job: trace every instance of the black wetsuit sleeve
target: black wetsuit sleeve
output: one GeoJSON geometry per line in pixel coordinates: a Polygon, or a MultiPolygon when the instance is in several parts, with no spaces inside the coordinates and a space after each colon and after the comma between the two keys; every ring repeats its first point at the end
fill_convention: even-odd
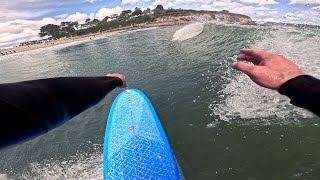
{"type": "Polygon", "coordinates": [[[45,79],[5,84],[0,84],[0,148],[13,144],[24,141],[44,133],[62,124],[97,103],[104,98],[106,94],[123,83],[121,79],[114,77],[104,77],[68,77],[45,79]]]}
{"type": "Polygon", "coordinates": [[[320,116],[320,80],[308,75],[302,75],[288,81],[284,84],[282,85],[278,91],[281,94],[288,96],[291,100],[291,104],[307,109],[311,111],[317,115],[320,116]]]}

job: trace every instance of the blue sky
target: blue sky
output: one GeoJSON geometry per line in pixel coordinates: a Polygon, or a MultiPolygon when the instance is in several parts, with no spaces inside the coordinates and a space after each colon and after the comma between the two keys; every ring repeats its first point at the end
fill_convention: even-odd
{"type": "Polygon", "coordinates": [[[77,21],[81,23],[87,18],[93,18],[102,19],[108,15],[119,13],[123,10],[128,9],[133,9],[138,6],[143,9],[156,7],[156,5],[161,4],[166,8],[170,7],[177,8],[204,10],[213,10],[217,11],[224,10],[229,10],[230,12],[248,15],[255,21],[269,21],[284,22],[314,24],[320,25],[320,0],[9,0],[3,0],[0,9],[0,47],[9,47],[24,41],[34,40],[39,38],[37,35],[41,26],[51,23],[58,24],[62,21],[77,21]]]}

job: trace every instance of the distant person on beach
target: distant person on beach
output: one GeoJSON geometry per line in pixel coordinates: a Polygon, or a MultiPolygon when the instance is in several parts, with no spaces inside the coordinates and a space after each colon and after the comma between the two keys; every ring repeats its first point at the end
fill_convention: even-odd
{"type": "Polygon", "coordinates": [[[7,146],[28,140],[45,133],[64,123],[82,112],[96,104],[105,97],[107,93],[118,87],[126,88],[126,79],[124,75],[120,74],[107,74],[109,75],[98,77],[68,77],[44,79],[4,84],[0,84],[0,110],[1,114],[0,119],[0,149],[7,146]]]}
{"type": "Polygon", "coordinates": [[[280,55],[275,54],[261,50],[253,49],[244,49],[240,51],[243,55],[239,56],[237,59],[241,61],[247,61],[252,63],[252,64],[244,62],[236,62],[231,65],[231,67],[246,74],[257,84],[268,89],[277,90],[280,94],[288,96],[291,100],[291,104],[307,109],[320,116],[320,80],[313,77],[305,74],[298,66],[291,61],[284,57],[280,55]]]}

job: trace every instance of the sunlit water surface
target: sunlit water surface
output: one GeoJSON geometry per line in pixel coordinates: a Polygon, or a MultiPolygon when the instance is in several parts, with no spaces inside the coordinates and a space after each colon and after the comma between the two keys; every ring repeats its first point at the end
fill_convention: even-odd
{"type": "MultiPolygon", "coordinates": [[[[288,99],[274,91],[261,88],[253,83],[244,75],[234,71],[229,67],[239,53],[239,49],[251,47],[264,49],[287,56],[296,62],[306,72],[320,78],[320,30],[312,28],[242,26],[206,23],[198,23],[187,27],[177,26],[150,29],[125,33],[102,39],[16,54],[0,57],[0,83],[63,76],[95,76],[113,72],[123,73],[127,76],[129,87],[140,89],[148,95],[154,105],[168,136],[174,153],[186,179],[257,179],[261,180],[280,179],[307,179],[320,177],[320,138],[319,118],[307,111],[290,105],[288,99]]],[[[42,136],[28,142],[0,151],[0,179],[102,179],[102,158],[103,142],[107,114],[114,99],[121,90],[117,89],[108,95],[106,99],[62,126],[42,136]]]]}

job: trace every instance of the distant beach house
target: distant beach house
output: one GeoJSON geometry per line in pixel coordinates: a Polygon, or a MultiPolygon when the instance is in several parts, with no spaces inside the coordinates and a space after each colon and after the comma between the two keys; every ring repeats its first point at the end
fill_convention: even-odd
{"type": "Polygon", "coordinates": [[[25,42],[20,43],[19,46],[26,46],[38,44],[45,43],[55,40],[57,40],[51,37],[48,38],[39,40],[37,40],[25,42]]]}
{"type": "Polygon", "coordinates": [[[77,29],[81,29],[79,30],[83,29],[86,29],[97,25],[99,23],[97,22],[92,21],[84,24],[80,24],[77,29]]]}
{"type": "Polygon", "coordinates": [[[118,14],[114,14],[113,16],[112,14],[108,20],[108,22],[116,20],[120,17],[119,16],[118,14]]]}
{"type": "Polygon", "coordinates": [[[110,22],[118,19],[119,17],[119,15],[117,14],[113,14],[115,15],[107,16],[101,21],[104,22],[110,22]]]}

